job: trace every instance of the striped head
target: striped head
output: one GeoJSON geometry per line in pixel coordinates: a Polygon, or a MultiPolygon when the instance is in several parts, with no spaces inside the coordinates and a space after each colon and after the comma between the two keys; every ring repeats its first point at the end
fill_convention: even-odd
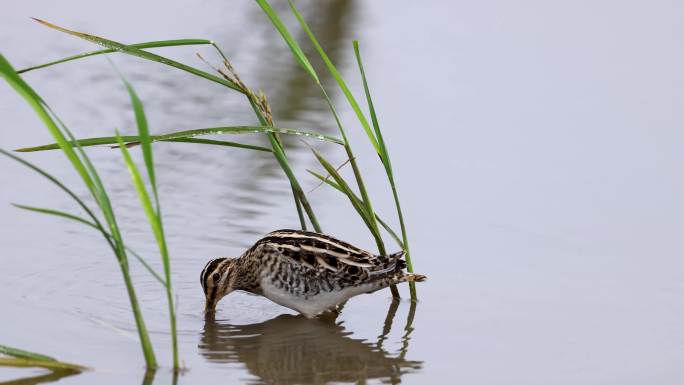
{"type": "Polygon", "coordinates": [[[234,265],[235,259],[231,258],[217,258],[209,261],[205,266],[201,274],[200,281],[205,295],[206,301],[205,311],[214,311],[218,302],[226,295],[233,291],[234,275],[231,275],[234,265]]]}

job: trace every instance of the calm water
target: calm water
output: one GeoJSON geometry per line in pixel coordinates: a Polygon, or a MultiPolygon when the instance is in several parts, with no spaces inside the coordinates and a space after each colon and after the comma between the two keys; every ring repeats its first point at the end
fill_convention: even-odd
{"type": "MultiPolygon", "coordinates": [[[[155,146],[161,197],[173,261],[173,278],[179,304],[180,354],[188,371],[176,380],[178,384],[303,383],[596,384],[670,384],[684,381],[684,204],[684,71],[684,9],[678,2],[511,2],[494,1],[473,2],[303,1],[297,3],[355,90],[359,91],[350,40],[360,39],[376,104],[393,157],[417,270],[431,278],[419,287],[420,303],[392,303],[387,291],[352,299],[337,320],[308,321],[262,298],[233,293],[223,301],[215,320],[202,317],[203,295],[197,278],[206,260],[214,256],[238,255],[269,230],[298,225],[287,183],[272,156],[243,150],[164,143],[155,146]]],[[[70,223],[13,209],[10,202],[77,210],[62,193],[10,161],[0,159],[0,289],[0,343],[42,352],[96,369],[61,381],[66,384],[173,384],[169,367],[162,367],[153,378],[145,376],[126,293],[114,258],[96,234],[70,223]]],[[[36,25],[29,15],[125,42],[198,37],[214,39],[225,49],[245,82],[267,93],[279,125],[336,134],[330,116],[276,32],[253,1],[206,1],[124,2],[14,2],[0,14],[0,51],[19,68],[93,48],[90,44],[36,25]]],[[[241,96],[169,68],[119,55],[111,60],[137,86],[154,132],[255,123],[241,96]]],[[[108,136],[116,129],[135,132],[127,96],[109,63],[100,57],[27,74],[26,78],[79,136],[108,136]]],[[[128,243],[159,267],[152,238],[117,150],[89,149],[109,188],[128,243]]],[[[0,146],[8,149],[51,142],[47,133],[25,103],[4,82],[0,84],[0,146]]],[[[341,196],[322,186],[309,195],[325,231],[366,248],[374,246],[364,227],[341,196]]],[[[165,299],[155,280],[134,262],[134,279],[159,360],[168,366],[170,355],[165,299]]],[[[335,93],[379,212],[396,224],[384,174],[341,95],[335,93]]],[[[26,155],[87,195],[58,152],[26,155]]],[[[162,49],[163,54],[202,68],[195,51],[216,63],[218,59],[205,47],[162,49]]],[[[305,145],[292,139],[287,146],[296,169],[319,168],[305,145]]],[[[54,379],[40,370],[2,368],[0,381],[36,377],[35,383],[54,379]]],[[[310,142],[340,163],[344,158],[338,147],[310,142]]],[[[318,183],[300,172],[307,192],[318,183]]],[[[245,135],[237,140],[264,144],[263,138],[245,135]]]]}

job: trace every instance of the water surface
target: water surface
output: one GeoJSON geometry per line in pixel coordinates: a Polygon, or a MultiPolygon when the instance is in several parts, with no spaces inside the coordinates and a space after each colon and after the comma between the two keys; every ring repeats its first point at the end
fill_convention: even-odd
{"type": "MultiPolygon", "coordinates": [[[[684,9],[673,3],[574,2],[563,4],[536,1],[434,2],[428,5],[413,2],[310,1],[297,3],[353,88],[361,96],[350,40],[360,39],[380,121],[392,154],[417,270],[431,278],[419,287],[420,303],[393,303],[387,290],[353,299],[337,319],[308,321],[262,298],[235,293],[223,301],[215,319],[204,319],[199,273],[208,258],[240,254],[266,232],[299,225],[286,179],[270,154],[163,142],[155,145],[161,199],[173,262],[173,278],[179,306],[180,354],[188,371],[175,380],[178,384],[223,383],[302,383],[635,384],[676,383],[684,380],[684,265],[684,215],[682,166],[684,162],[684,57],[681,53],[684,9]]],[[[97,235],[77,225],[16,210],[10,202],[77,210],[57,189],[12,162],[0,159],[1,343],[41,352],[95,368],[92,372],[60,379],[63,384],[175,383],[168,366],[146,377],[125,290],[114,257],[97,235]]],[[[278,125],[337,134],[318,93],[254,2],[189,1],[97,3],[71,0],[52,4],[35,1],[16,2],[0,15],[0,51],[19,68],[94,48],[89,44],[34,24],[29,15],[127,43],[176,38],[210,38],[222,46],[247,84],[268,94],[278,125]]],[[[156,64],[114,54],[112,61],[134,84],[145,104],[153,133],[184,129],[256,123],[243,98],[217,85],[156,64]]],[[[79,136],[109,136],[117,129],[133,134],[134,121],[125,90],[107,60],[97,57],[27,74],[26,78],[79,136]]],[[[306,147],[297,139],[287,141],[288,152],[326,232],[372,250],[373,242],[345,199],[305,175],[305,168],[319,168],[306,147]]],[[[89,149],[110,190],[127,242],[160,268],[152,238],[117,150],[89,149]]],[[[48,134],[25,103],[3,83],[0,87],[0,146],[8,149],[51,142],[48,134]]],[[[324,76],[342,113],[379,212],[397,227],[385,175],[344,99],[324,76]]],[[[161,364],[171,362],[166,305],[160,286],[139,265],[133,264],[134,280],[161,364]]],[[[88,195],[58,152],[25,155],[68,182],[83,196],[88,195]]],[[[216,64],[219,60],[205,46],[158,50],[171,57],[202,68],[195,51],[216,64]]],[[[0,369],[0,381],[46,382],[56,377],[35,369],[0,369]]],[[[307,141],[340,163],[345,159],[337,146],[307,141]]],[[[237,140],[264,145],[259,136],[241,136],[237,140]]]]}

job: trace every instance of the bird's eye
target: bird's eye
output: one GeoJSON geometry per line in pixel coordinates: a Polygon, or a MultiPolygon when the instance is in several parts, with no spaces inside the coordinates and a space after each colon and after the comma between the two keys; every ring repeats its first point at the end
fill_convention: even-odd
{"type": "Polygon", "coordinates": [[[220,279],[220,274],[218,273],[214,273],[212,277],[215,282],[218,282],[220,279]]]}

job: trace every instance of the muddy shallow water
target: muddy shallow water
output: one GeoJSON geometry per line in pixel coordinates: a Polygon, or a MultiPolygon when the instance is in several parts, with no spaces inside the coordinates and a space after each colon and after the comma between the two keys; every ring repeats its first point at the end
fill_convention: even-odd
{"type": "MultiPolygon", "coordinates": [[[[223,300],[215,319],[204,319],[199,274],[207,258],[239,254],[266,232],[299,224],[286,180],[270,154],[165,142],[155,145],[160,191],[172,257],[173,279],[179,306],[180,354],[188,371],[177,379],[178,384],[283,383],[652,384],[684,381],[684,243],[684,177],[684,103],[683,8],[671,3],[577,2],[551,5],[544,2],[415,3],[330,1],[297,3],[355,90],[359,91],[350,40],[360,38],[375,102],[395,166],[417,271],[431,278],[419,287],[420,303],[392,303],[388,290],[352,299],[337,320],[306,320],[262,298],[235,293],[223,300]]],[[[115,260],[98,235],[77,225],[16,210],[9,202],[76,210],[63,194],[15,163],[0,158],[0,289],[0,343],[41,352],[96,369],[61,381],[66,384],[173,383],[167,366],[146,379],[128,301],[115,260]]],[[[93,48],[90,44],[40,27],[27,18],[33,16],[128,43],[175,38],[210,38],[221,44],[248,85],[266,91],[279,125],[335,133],[335,128],[317,94],[259,8],[251,1],[132,2],[127,0],[114,3],[18,1],[0,15],[0,51],[19,68],[93,48]]],[[[111,57],[144,99],[152,132],[255,123],[242,98],[219,86],[158,65],[119,55],[111,57]]],[[[26,74],[26,78],[79,136],[108,136],[117,128],[128,134],[135,130],[127,96],[108,61],[100,57],[26,74]]],[[[118,152],[100,148],[89,150],[110,190],[126,241],[159,268],[154,244],[118,152]]],[[[0,86],[0,147],[13,148],[50,142],[49,135],[23,101],[2,82],[0,86]]],[[[372,250],[374,244],[348,204],[335,192],[321,186],[309,194],[324,231],[372,250]]],[[[170,357],[166,304],[159,284],[133,261],[135,283],[160,363],[168,365],[170,357]]],[[[334,92],[379,212],[396,223],[385,176],[341,94],[334,92]]],[[[86,195],[59,153],[26,154],[86,195]]],[[[194,52],[216,61],[209,49],[188,47],[159,50],[168,56],[202,67],[194,52]]],[[[287,141],[295,170],[318,167],[301,141],[287,141]]],[[[42,370],[1,368],[0,382],[38,376],[36,382],[50,380],[42,370]]],[[[310,142],[341,163],[343,157],[339,147],[310,142]]],[[[306,192],[318,183],[300,172],[306,192]]],[[[232,139],[264,144],[261,137],[247,136],[232,139]]]]}

